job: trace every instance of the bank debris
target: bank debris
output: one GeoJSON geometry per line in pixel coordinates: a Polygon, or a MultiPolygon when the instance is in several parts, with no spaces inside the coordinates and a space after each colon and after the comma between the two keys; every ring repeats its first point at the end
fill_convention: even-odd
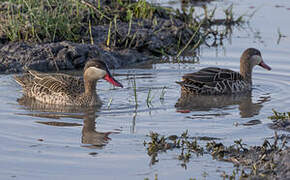
{"type": "Polygon", "coordinates": [[[166,152],[170,150],[180,151],[180,155],[176,155],[181,162],[181,167],[187,168],[187,164],[194,155],[201,156],[205,154],[210,155],[215,159],[221,161],[230,162],[234,164],[237,169],[230,175],[223,172],[221,176],[225,179],[247,178],[252,179],[282,179],[290,176],[290,148],[286,146],[287,143],[286,138],[280,139],[276,132],[272,143],[266,139],[264,141],[260,146],[249,146],[243,143],[242,139],[234,141],[234,144],[227,146],[222,143],[215,140],[208,140],[205,146],[201,145],[197,137],[190,137],[187,131],[178,136],[176,135],[162,136],[157,133],[151,132],[149,136],[150,138],[149,142],[144,141],[144,146],[146,147],[147,153],[151,158],[150,164],[153,165],[159,161],[158,154],[166,152]]]}
{"type": "MultiPolygon", "coordinates": [[[[216,8],[209,11],[206,5],[202,6],[204,13],[198,14],[194,6],[175,10],[171,8],[163,7],[149,3],[144,0],[132,1],[125,1],[115,0],[111,1],[101,0],[96,1],[78,0],[16,0],[4,1],[0,0],[0,54],[5,55],[0,57],[0,72],[22,72],[26,65],[34,64],[33,67],[43,66],[43,68],[38,68],[46,71],[72,69],[78,68],[79,65],[74,66],[74,63],[66,59],[74,49],[84,49],[80,51],[89,51],[96,50],[100,54],[96,56],[115,56],[118,63],[124,66],[132,63],[123,58],[118,58],[126,50],[128,57],[136,56],[137,61],[145,61],[154,57],[167,56],[167,55],[179,57],[186,50],[190,50],[193,52],[203,44],[210,47],[221,45],[231,32],[233,26],[240,25],[245,22],[245,16],[235,17],[233,11],[233,5],[224,10],[224,18],[220,19],[215,18],[216,8]],[[60,48],[53,48],[68,43],[72,49],[64,50],[60,48]],[[54,52],[60,50],[65,55],[60,59],[54,52]],[[21,53],[17,52],[19,46],[23,46],[27,49],[21,53]],[[42,54],[41,61],[32,55],[39,55],[34,52],[38,52],[42,54]],[[58,66],[50,64],[57,64],[59,60],[65,62],[58,66]],[[30,53],[32,56],[25,55],[30,53]]],[[[73,55],[87,62],[88,56],[83,56],[82,52],[77,52],[73,55]]]]}
{"type": "Polygon", "coordinates": [[[282,112],[284,113],[278,112],[273,109],[273,115],[269,117],[273,122],[274,123],[269,124],[269,126],[271,129],[287,131],[290,132],[290,112],[282,112]]]}

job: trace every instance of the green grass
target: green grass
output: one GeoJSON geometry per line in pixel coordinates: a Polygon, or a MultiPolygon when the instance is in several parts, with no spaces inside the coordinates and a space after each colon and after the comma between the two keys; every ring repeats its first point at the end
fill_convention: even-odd
{"type": "Polygon", "coordinates": [[[148,3],[144,0],[140,0],[135,3],[130,4],[127,6],[128,10],[130,10],[133,14],[135,18],[140,18],[144,19],[148,18],[152,18],[155,11],[156,11],[156,7],[155,7],[148,3]]]}
{"type": "MultiPolygon", "coordinates": [[[[0,26],[2,34],[5,34],[10,41],[29,41],[36,42],[57,41],[66,40],[76,42],[81,42],[81,39],[84,34],[88,35],[92,44],[93,44],[91,33],[91,27],[101,22],[108,23],[112,23],[112,14],[116,16],[114,21],[117,19],[123,19],[122,11],[126,12],[125,20],[132,22],[132,18],[141,18],[143,19],[152,17],[156,9],[156,8],[148,3],[144,0],[140,0],[133,3],[124,3],[120,1],[115,2],[121,7],[115,9],[112,7],[102,7],[100,1],[97,1],[95,5],[83,0],[10,0],[8,1],[0,0],[1,3],[6,3],[8,7],[4,10],[0,11],[1,18],[0,19],[0,26]]],[[[107,43],[109,43],[109,37],[107,43]]]]}
{"type": "Polygon", "coordinates": [[[75,0],[46,0],[48,1],[40,0],[10,0],[7,11],[2,11],[0,12],[3,17],[4,22],[1,22],[1,28],[7,36],[11,41],[19,41],[23,40],[28,41],[36,41],[40,42],[47,41],[57,41],[61,40],[80,41],[80,33],[83,27],[82,21],[84,20],[84,16],[89,13],[89,9],[79,1],[75,0]]]}

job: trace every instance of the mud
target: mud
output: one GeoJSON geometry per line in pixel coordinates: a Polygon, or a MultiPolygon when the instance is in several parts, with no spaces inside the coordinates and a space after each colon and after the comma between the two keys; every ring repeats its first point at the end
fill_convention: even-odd
{"type": "Polygon", "coordinates": [[[23,42],[19,43],[10,43],[2,46],[0,50],[0,72],[5,73],[17,73],[25,71],[27,69],[32,69],[46,72],[49,71],[70,70],[82,68],[87,60],[94,57],[98,57],[107,63],[110,68],[118,68],[141,62],[148,61],[150,57],[138,52],[128,49],[117,51],[112,52],[103,50],[96,45],[85,44],[81,44],[63,41],[63,42],[52,43],[42,44],[31,44],[23,42]]]}

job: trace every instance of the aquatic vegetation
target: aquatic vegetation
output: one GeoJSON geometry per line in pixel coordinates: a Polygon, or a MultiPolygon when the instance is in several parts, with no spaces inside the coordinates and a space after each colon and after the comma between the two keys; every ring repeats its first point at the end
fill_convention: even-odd
{"type": "Polygon", "coordinates": [[[134,74],[134,77],[132,81],[132,85],[134,96],[135,108],[139,107],[138,106],[138,102],[137,91],[136,79],[136,77],[134,74]]]}
{"type": "Polygon", "coordinates": [[[178,149],[181,153],[177,156],[178,160],[182,161],[181,166],[186,168],[188,163],[192,157],[192,153],[198,155],[202,155],[206,154],[210,155],[215,159],[222,161],[234,163],[238,167],[242,168],[242,172],[233,171],[233,175],[228,175],[224,173],[221,176],[225,178],[231,179],[237,176],[242,178],[251,177],[276,177],[281,171],[278,166],[284,166],[276,160],[283,157],[280,156],[282,151],[285,154],[287,149],[286,143],[287,144],[286,138],[280,140],[276,132],[274,140],[272,143],[265,139],[261,146],[249,146],[241,141],[242,139],[234,141],[234,145],[227,146],[222,143],[211,140],[204,146],[200,145],[197,141],[197,138],[191,137],[188,134],[188,130],[179,136],[175,135],[171,135],[167,137],[159,135],[158,133],[151,132],[149,136],[152,139],[148,142],[144,141],[144,145],[147,149],[147,153],[151,158],[151,166],[160,160],[157,159],[158,154],[163,152],[164,154],[168,150],[178,149]]]}
{"type": "Polygon", "coordinates": [[[270,119],[274,122],[268,126],[271,128],[272,129],[279,130],[290,131],[290,112],[282,112],[284,113],[278,112],[273,109],[273,111],[274,115],[270,116],[269,119],[270,119]]]}
{"type": "Polygon", "coordinates": [[[285,113],[287,112],[280,113],[282,112],[278,112],[273,109],[272,112],[273,110],[274,115],[270,116],[269,118],[273,120],[280,120],[284,121],[285,120],[289,120],[290,118],[290,112],[285,113]]]}
{"type": "Polygon", "coordinates": [[[185,131],[185,132],[180,135],[182,136],[173,135],[167,136],[169,137],[161,136],[157,133],[151,132],[149,136],[152,140],[149,142],[144,141],[144,146],[148,147],[147,148],[147,153],[151,158],[151,163],[149,164],[154,164],[158,161],[157,157],[159,152],[165,152],[168,150],[176,149],[176,148],[180,150],[180,155],[178,155],[178,159],[183,161],[184,162],[180,165],[186,168],[186,163],[188,162],[194,152],[197,155],[202,155],[204,151],[204,150],[201,146],[197,144],[197,137],[189,137],[188,135],[188,131],[185,131]]]}
{"type": "Polygon", "coordinates": [[[151,95],[151,93],[152,91],[150,87],[149,89],[146,100],[147,107],[151,107],[152,105],[152,100],[154,99],[154,95],[151,95]]]}
{"type": "Polygon", "coordinates": [[[167,87],[165,85],[162,89],[161,93],[159,98],[161,103],[163,103],[165,98],[165,95],[167,87]]]}
{"type": "Polygon", "coordinates": [[[278,28],[277,31],[278,35],[277,44],[279,44],[282,38],[288,37],[287,36],[281,33],[280,28],[278,28]]]}
{"type": "Polygon", "coordinates": [[[108,102],[107,107],[109,109],[110,109],[113,99],[111,96],[108,102]]]}
{"type": "Polygon", "coordinates": [[[135,104],[136,108],[138,105],[137,92],[136,79],[134,75],[133,86],[134,96],[135,104]]]}

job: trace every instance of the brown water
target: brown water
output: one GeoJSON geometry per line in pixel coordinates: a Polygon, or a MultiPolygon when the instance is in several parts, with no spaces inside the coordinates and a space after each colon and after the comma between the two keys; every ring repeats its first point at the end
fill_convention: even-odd
{"type": "MultiPolygon", "coordinates": [[[[289,111],[290,101],[290,22],[290,3],[285,0],[274,1],[254,0],[245,0],[238,3],[234,2],[235,12],[241,14],[252,10],[252,5],[259,9],[245,29],[234,29],[232,37],[229,41],[225,41],[224,47],[216,48],[202,48],[199,62],[178,64],[168,63],[160,63],[149,65],[145,68],[114,70],[116,78],[122,82],[125,88],[114,88],[102,80],[98,85],[98,93],[105,105],[98,109],[62,109],[45,106],[24,100],[16,101],[22,96],[21,89],[14,81],[12,75],[0,75],[0,115],[0,179],[91,179],[143,179],[147,177],[153,180],[156,173],[159,179],[185,179],[194,178],[201,179],[206,173],[207,179],[220,179],[221,171],[232,172],[233,164],[214,160],[208,155],[193,157],[187,165],[187,170],[181,167],[175,150],[160,154],[158,163],[150,167],[150,159],[143,145],[143,141],[148,139],[147,135],[152,131],[165,135],[174,134],[178,135],[188,129],[190,136],[207,136],[221,138],[223,143],[230,144],[235,140],[242,138],[245,143],[252,145],[261,144],[264,138],[273,136],[274,132],[267,126],[271,122],[267,117],[271,115],[273,108],[279,111],[289,111]],[[272,67],[273,71],[267,71],[259,67],[255,68],[253,76],[254,88],[251,96],[219,97],[191,100],[192,104],[180,100],[180,86],[174,82],[180,80],[184,73],[193,72],[208,66],[218,66],[238,70],[240,53],[248,47],[255,47],[261,50],[264,60],[272,67]],[[252,120],[260,120],[262,123],[252,126],[235,125],[245,123],[252,120]],[[136,109],[133,83],[135,78],[136,84],[138,105],[136,109]],[[286,36],[277,43],[278,37],[277,28],[286,36]],[[150,90],[152,99],[151,104],[146,102],[150,90]],[[179,110],[190,110],[190,113],[180,113],[179,110]],[[187,105],[182,107],[175,107],[176,103],[187,105]],[[164,100],[160,99],[165,91],[164,100]]],[[[210,6],[226,7],[233,1],[213,2],[210,6]]],[[[169,4],[178,8],[180,3],[169,4]]],[[[163,1],[164,5],[169,1],[163,1]]]]}

